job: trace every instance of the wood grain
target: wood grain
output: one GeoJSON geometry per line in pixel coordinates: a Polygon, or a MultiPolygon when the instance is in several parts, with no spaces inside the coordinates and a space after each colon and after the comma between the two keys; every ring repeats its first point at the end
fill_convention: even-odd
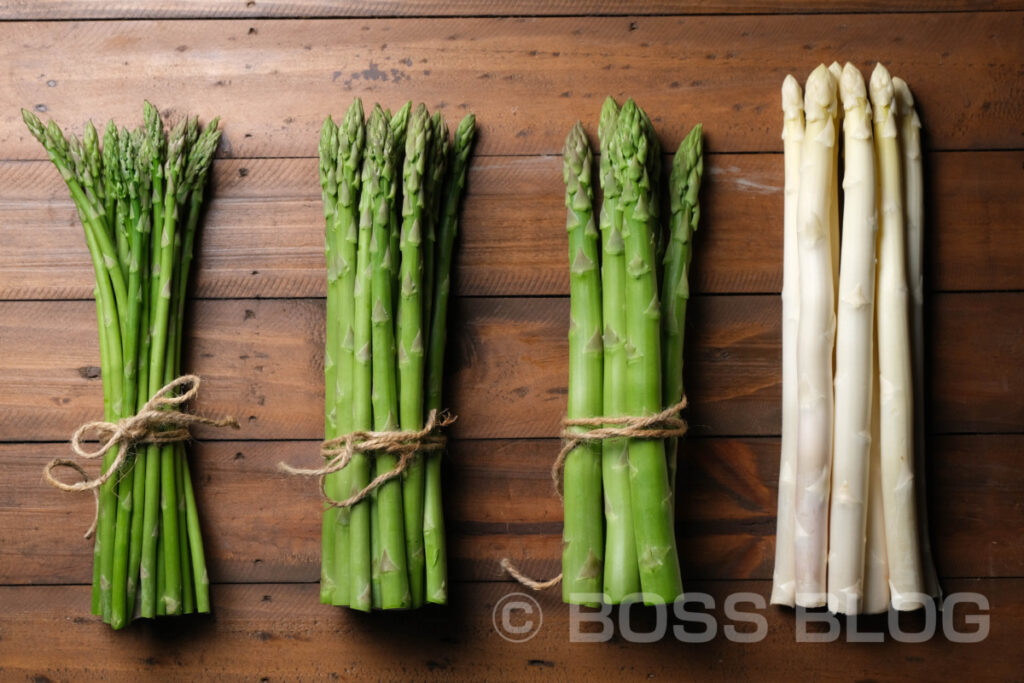
{"type": "Polygon", "coordinates": [[[7,65],[7,76],[0,84],[0,101],[12,103],[0,113],[0,146],[6,159],[43,159],[43,151],[25,130],[17,106],[28,107],[73,128],[90,116],[111,117],[124,124],[140,120],[141,99],[148,98],[176,119],[186,112],[223,116],[225,135],[219,154],[227,157],[312,156],[323,116],[343,109],[354,95],[393,106],[406,99],[421,100],[455,118],[472,110],[480,123],[479,155],[557,153],[572,122],[582,117],[595,123],[604,96],[634,97],[645,107],[670,150],[697,120],[706,123],[707,149],[718,152],[780,151],[779,89],[786,72],[794,71],[803,79],[817,63],[842,58],[869,69],[879,57],[914,89],[934,149],[1020,149],[1024,120],[1024,90],[1009,86],[1021,77],[1024,49],[1020,40],[1024,12],[951,14],[836,15],[796,16],[333,20],[38,22],[0,24],[0,63],[7,65]]]}
{"type": "Polygon", "coordinates": [[[821,0],[744,0],[737,2],[722,0],[660,0],[637,3],[626,0],[518,0],[496,3],[485,0],[447,0],[441,3],[422,0],[396,2],[388,0],[358,0],[341,3],[325,2],[321,0],[257,1],[158,0],[141,4],[122,0],[115,2],[100,2],[96,0],[12,0],[0,8],[0,19],[31,20],[76,19],[334,17],[475,16],[584,15],[650,15],[701,14],[871,12],[878,13],[901,12],[1023,9],[1024,5],[1016,0],[987,0],[981,3],[964,0],[903,0],[896,2],[881,0],[850,0],[839,5],[821,0]]]}
{"type": "MultiPolygon", "coordinates": [[[[215,162],[211,200],[203,227],[194,293],[201,298],[324,297],[326,280],[316,159],[240,159],[215,162]]],[[[568,295],[568,283],[560,159],[553,157],[479,157],[473,162],[462,220],[456,280],[457,293],[471,296],[568,295]]],[[[1024,289],[1024,273],[1017,255],[1024,250],[1024,207],[1018,195],[1024,179],[1024,152],[931,153],[925,161],[929,170],[928,239],[929,289],[936,291],[1024,289]]],[[[709,155],[708,174],[702,197],[703,223],[697,237],[694,291],[705,293],[776,293],[781,285],[781,155],[709,155]]],[[[47,162],[0,162],[0,299],[62,299],[91,297],[94,279],[77,215],[57,171],[47,162]]]]}
{"type": "MultiPolygon", "coordinates": [[[[280,474],[278,462],[311,463],[318,444],[311,441],[199,442],[190,447],[210,572],[215,583],[310,582],[319,578],[318,494],[314,483],[280,474]]],[[[562,511],[548,472],[558,445],[557,440],[454,440],[446,458],[445,493],[452,576],[460,580],[502,580],[498,559],[509,556],[531,575],[548,576],[558,573],[562,511]]],[[[775,438],[694,438],[686,440],[678,486],[677,529],[684,575],[688,580],[721,578],[770,579],[773,565],[779,439],[775,438]]],[[[1024,477],[1020,463],[1024,437],[992,435],[980,437],[945,436],[932,439],[929,456],[932,535],[942,578],[1018,576],[1024,573],[1024,531],[1018,523],[990,524],[990,520],[1019,520],[1024,477]]],[[[7,485],[0,490],[0,585],[87,583],[91,577],[92,545],[80,537],[93,511],[91,496],[62,493],[45,484],[39,473],[50,459],[69,455],[66,444],[0,444],[0,457],[7,485]]]]}
{"type": "MultiPolygon", "coordinates": [[[[204,428],[197,431],[204,438],[231,439],[321,438],[323,301],[319,300],[206,300],[195,302],[187,366],[204,378],[199,407],[208,414],[234,414],[243,425],[238,434],[204,428]]],[[[457,298],[448,353],[447,404],[461,417],[451,431],[458,438],[515,438],[556,436],[565,403],[568,301],[564,298],[457,298]]],[[[6,385],[0,404],[6,416],[0,425],[0,441],[63,440],[80,424],[102,414],[94,304],[89,301],[67,302],[0,302],[0,370],[6,385]]],[[[937,294],[929,299],[933,312],[928,337],[931,341],[931,413],[935,430],[941,433],[1019,432],[1024,424],[1024,405],[1013,392],[1024,380],[1024,293],[986,293],[982,294],[937,294]]],[[[777,296],[704,296],[694,298],[688,318],[687,377],[692,432],[697,435],[774,435],[779,431],[780,304],[777,296]]]]}
{"type": "MultiPolygon", "coordinates": [[[[791,680],[794,671],[814,680],[848,680],[853,670],[877,680],[946,680],[952,671],[973,671],[972,680],[1012,680],[1020,675],[1019,636],[1024,626],[1024,579],[950,581],[949,591],[980,593],[988,599],[988,608],[964,604],[952,613],[951,632],[974,633],[979,617],[989,624],[989,637],[979,644],[949,642],[943,635],[940,617],[936,637],[919,644],[901,643],[886,635],[884,644],[796,642],[798,632],[820,632],[813,624],[801,627],[791,610],[736,605],[741,615],[728,615],[723,604],[729,595],[740,592],[765,597],[770,589],[768,582],[695,582],[690,591],[706,593],[714,602],[711,610],[689,604],[688,613],[708,615],[716,622],[719,638],[705,644],[681,644],[670,635],[657,645],[627,642],[619,624],[624,623],[638,633],[650,633],[656,625],[653,612],[639,608],[611,616],[615,640],[601,644],[570,643],[572,612],[550,592],[536,597],[543,619],[534,638],[525,643],[509,643],[495,629],[491,616],[500,599],[518,589],[509,583],[453,584],[449,608],[420,610],[412,620],[407,612],[362,615],[318,604],[315,584],[267,584],[215,587],[215,617],[186,620],[187,628],[172,629],[166,620],[136,625],[118,634],[86,615],[89,607],[88,586],[0,587],[6,617],[0,653],[8,677],[92,680],[109,676],[125,678],[169,672],[179,679],[251,680],[255,672],[269,680],[294,678],[297,671],[314,678],[364,678],[388,680],[480,680],[494,676],[518,680],[547,680],[554,678],[702,680],[791,680]],[[720,634],[727,627],[750,633],[753,614],[765,618],[765,637],[758,643],[731,643],[720,634]]],[[[899,620],[906,633],[922,631],[921,618],[899,620]]],[[[877,632],[886,621],[874,619],[859,625],[861,631],[877,632]]],[[[583,623],[576,633],[600,632],[583,623]]],[[[665,613],[668,626],[683,622],[665,613]]]]}

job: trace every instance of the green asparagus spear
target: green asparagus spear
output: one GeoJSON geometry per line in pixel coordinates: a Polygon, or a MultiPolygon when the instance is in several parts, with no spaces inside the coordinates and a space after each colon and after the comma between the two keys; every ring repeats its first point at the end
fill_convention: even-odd
{"type": "MultiPolygon", "coordinates": [[[[655,246],[650,235],[651,180],[646,167],[648,145],[638,107],[629,99],[621,110],[617,127],[613,166],[621,191],[626,268],[626,350],[627,362],[626,409],[632,415],[650,415],[661,411],[662,398],[661,379],[660,317],[655,264],[655,246]]],[[[675,543],[673,510],[663,441],[633,438],[629,443],[631,502],[641,584],[645,603],[671,603],[682,593],[680,569],[675,543]]]]}

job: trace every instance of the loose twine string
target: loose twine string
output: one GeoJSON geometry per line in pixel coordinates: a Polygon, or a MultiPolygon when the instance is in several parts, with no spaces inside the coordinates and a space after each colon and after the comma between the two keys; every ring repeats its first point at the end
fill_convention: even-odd
{"type": "Polygon", "coordinates": [[[58,458],[50,461],[44,468],[44,478],[53,486],[65,491],[93,491],[96,502],[96,511],[93,522],[85,536],[89,539],[96,528],[99,512],[99,500],[98,489],[115,476],[125,462],[132,447],[142,444],[164,444],[185,441],[191,438],[190,426],[200,424],[238,429],[239,425],[234,416],[216,419],[182,411],[177,408],[196,397],[200,384],[200,377],[189,374],[174,379],[156,392],[136,415],[121,419],[117,422],[93,421],[81,425],[71,437],[71,448],[77,457],[89,460],[103,458],[112,448],[117,448],[117,455],[100,475],[91,479],[82,467],[73,460],[58,458]],[[82,475],[83,481],[68,484],[56,478],[53,472],[59,468],[73,469],[82,475]],[[91,435],[101,442],[95,450],[86,450],[83,444],[91,435]],[[187,386],[187,390],[178,395],[173,395],[177,390],[187,386]]]}
{"type": "Polygon", "coordinates": [[[401,475],[408,467],[418,453],[443,450],[447,442],[446,436],[439,431],[452,424],[457,418],[449,414],[431,410],[423,428],[415,431],[380,431],[358,430],[324,441],[321,445],[321,456],[330,460],[321,467],[308,469],[295,467],[283,462],[278,464],[279,469],[289,474],[317,478],[321,494],[327,504],[333,507],[349,508],[363,500],[383,484],[401,475]],[[355,453],[369,453],[398,455],[399,459],[395,467],[378,475],[360,490],[344,500],[338,501],[330,497],[326,490],[326,479],[328,475],[338,472],[347,467],[355,453]]]}
{"type": "MultiPolygon", "coordinates": [[[[556,492],[563,499],[563,475],[566,458],[577,447],[585,443],[599,442],[607,439],[624,438],[652,440],[682,437],[687,431],[687,422],[678,415],[688,405],[685,395],[679,402],[654,415],[639,417],[562,418],[563,429],[560,435],[563,445],[552,466],[551,473],[556,492]],[[585,432],[568,431],[573,427],[594,427],[585,432]]],[[[500,561],[501,567],[520,584],[536,591],[545,590],[559,584],[563,578],[561,573],[549,580],[536,580],[524,574],[506,557],[500,561]]]]}

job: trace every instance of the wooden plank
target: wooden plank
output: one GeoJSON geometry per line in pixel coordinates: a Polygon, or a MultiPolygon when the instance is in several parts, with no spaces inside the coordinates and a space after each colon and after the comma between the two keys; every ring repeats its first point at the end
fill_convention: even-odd
{"type": "Polygon", "coordinates": [[[13,20],[186,18],[357,17],[371,18],[417,16],[428,17],[454,16],[635,15],[785,13],[871,12],[876,13],[901,12],[1023,9],[1024,5],[1016,0],[988,0],[983,3],[955,0],[886,2],[882,0],[854,0],[838,5],[820,0],[744,0],[737,2],[722,0],[661,0],[639,4],[625,0],[601,0],[597,2],[583,2],[579,0],[516,0],[509,2],[495,3],[484,0],[447,0],[441,3],[422,0],[395,2],[387,0],[360,0],[338,3],[309,0],[236,2],[196,0],[162,0],[142,5],[129,1],[103,2],[96,0],[12,0],[0,8],[0,20],[13,20]]]}
{"type": "MultiPolygon", "coordinates": [[[[233,439],[321,438],[323,300],[203,300],[194,304],[189,360],[184,364],[205,378],[199,408],[207,414],[233,414],[243,423],[239,434],[203,428],[197,432],[202,438],[233,439]]],[[[451,431],[456,438],[504,438],[549,437],[557,435],[565,400],[568,300],[564,298],[456,298],[448,360],[448,405],[461,417],[451,431]]],[[[0,426],[0,441],[63,440],[79,425],[102,414],[94,304],[89,301],[66,302],[0,302],[0,371],[7,387],[0,399],[5,418],[0,426]]],[[[931,296],[931,418],[939,433],[1020,432],[1024,419],[1024,404],[1012,392],[1024,382],[1024,293],[980,293],[931,296]]],[[[692,432],[699,435],[777,435],[780,422],[780,304],[777,296],[704,296],[694,298],[688,319],[687,376],[692,432]]]]}
{"type": "Polygon", "coordinates": [[[880,57],[913,87],[934,149],[1020,149],[1024,91],[1015,87],[1024,57],[1020,36],[1024,14],[1001,12],[956,14],[833,15],[799,16],[333,20],[171,21],[16,23],[0,24],[0,64],[7,66],[0,101],[13,103],[0,114],[0,145],[5,159],[42,159],[43,152],[24,127],[16,106],[27,106],[74,129],[88,117],[112,117],[124,125],[140,120],[141,100],[148,97],[175,119],[186,112],[223,116],[225,135],[220,154],[227,157],[311,156],[324,115],[340,112],[354,95],[391,106],[410,98],[443,110],[451,119],[473,110],[480,124],[480,155],[557,153],[572,122],[583,117],[594,130],[604,96],[635,97],[648,112],[671,150],[696,121],[707,123],[708,149],[723,152],[780,151],[779,88],[788,70],[804,78],[816,64],[840,58],[868,68],[880,57]]]}
{"type": "MultiPolygon", "coordinates": [[[[768,595],[768,582],[697,583],[692,587],[715,600],[711,609],[688,604],[688,613],[708,616],[716,625],[717,638],[704,644],[681,644],[671,632],[654,644],[635,642],[619,624],[624,623],[638,633],[651,633],[657,624],[652,611],[639,608],[611,616],[613,643],[587,644],[569,642],[572,634],[601,633],[596,625],[573,623],[571,610],[551,591],[536,597],[534,637],[524,643],[510,643],[495,628],[493,614],[500,601],[518,588],[508,583],[452,585],[452,604],[444,609],[424,609],[411,618],[408,612],[363,615],[319,604],[315,584],[270,584],[217,587],[213,595],[215,618],[169,619],[135,625],[118,634],[88,615],[90,590],[84,586],[0,587],[5,616],[0,652],[5,677],[87,680],[139,677],[233,680],[345,677],[388,680],[484,680],[495,676],[517,680],[605,680],[610,672],[622,679],[707,680],[946,680],[951,671],[972,671],[972,680],[1015,680],[1020,673],[1019,635],[1024,627],[1024,579],[954,581],[949,590],[984,595],[989,606],[963,605],[952,613],[951,633],[977,632],[979,619],[988,624],[988,638],[974,644],[952,642],[943,635],[942,618],[937,618],[932,637],[921,643],[902,643],[885,634],[881,645],[846,642],[854,630],[846,627],[836,643],[798,642],[797,633],[822,630],[798,621],[791,610],[736,605],[740,616],[728,614],[723,605],[730,594],[768,595]],[[766,620],[759,643],[733,643],[725,636],[725,627],[751,633],[754,615],[766,620]]],[[[925,630],[918,614],[899,621],[907,633],[925,630]]],[[[861,623],[859,630],[886,633],[885,619],[861,623]]],[[[522,608],[508,619],[512,626],[529,626],[522,608]]],[[[678,618],[664,612],[666,625],[681,625],[678,618]]]]}
{"type": "MultiPolygon", "coordinates": [[[[325,284],[317,161],[310,159],[227,159],[215,163],[212,196],[202,235],[194,291],[198,297],[232,298],[324,296],[325,284]]],[[[473,162],[462,222],[456,282],[459,295],[568,295],[563,199],[558,157],[480,157],[473,162]]],[[[929,171],[929,288],[936,291],[1024,289],[1024,272],[1017,256],[1024,248],[1024,204],[1018,198],[1024,176],[1024,152],[931,153],[925,162],[929,171]]],[[[777,155],[711,155],[707,159],[708,177],[702,199],[703,222],[697,237],[694,291],[704,293],[775,293],[781,287],[781,157],[777,155]]],[[[93,290],[93,274],[76,213],[58,173],[46,162],[0,162],[0,299],[49,299],[90,298],[93,290]]]]}
{"type": "MultiPolygon", "coordinates": [[[[281,475],[278,462],[313,463],[316,441],[291,442],[199,442],[190,447],[211,577],[217,583],[317,581],[320,555],[316,484],[281,475]]],[[[502,580],[499,558],[510,557],[532,576],[551,576],[560,570],[562,506],[551,485],[549,467],[559,445],[556,440],[454,441],[446,460],[445,490],[450,566],[454,580],[502,580]]],[[[684,577],[691,579],[770,579],[773,567],[779,439],[694,438],[686,441],[679,480],[678,533],[684,577]]],[[[1019,503],[1024,493],[1024,470],[1019,466],[1024,436],[936,437],[930,447],[932,534],[942,578],[1020,576],[1024,570],[1024,532],[1019,525],[990,523],[1019,517],[1019,503]]],[[[0,472],[7,485],[0,490],[0,585],[86,583],[91,579],[92,544],[80,538],[94,509],[91,496],[60,493],[43,482],[39,472],[50,459],[69,455],[66,444],[0,444],[0,472]]]]}

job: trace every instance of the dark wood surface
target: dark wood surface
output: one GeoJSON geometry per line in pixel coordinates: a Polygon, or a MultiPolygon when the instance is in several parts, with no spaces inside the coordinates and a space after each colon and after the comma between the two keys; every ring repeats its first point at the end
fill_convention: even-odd
{"type": "MultiPolygon", "coordinates": [[[[0,680],[168,679],[273,680],[344,678],[775,680],[1020,680],[1024,669],[1024,428],[1024,88],[1024,3],[854,1],[840,6],[819,1],[547,2],[260,2],[12,0],[0,6],[0,392],[0,680]],[[882,618],[866,625],[887,635],[883,645],[840,642],[797,643],[800,622],[791,611],[763,607],[767,637],[749,645],[729,642],[723,601],[733,592],[770,593],[778,468],[782,175],[778,89],[787,71],[803,79],[818,62],[837,57],[867,68],[878,58],[911,84],[926,128],[930,513],[938,567],[946,592],[970,591],[987,597],[990,637],[978,644],[953,643],[940,632],[923,644],[898,643],[882,618]],[[495,605],[516,589],[497,564],[506,555],[538,577],[557,573],[562,512],[548,475],[565,400],[568,290],[559,149],[568,126],[579,117],[593,134],[601,98],[633,96],[652,114],[669,150],[697,120],[704,122],[709,153],[685,355],[691,424],[680,469],[679,544],[687,590],[713,596],[719,634],[710,644],[631,644],[620,629],[611,643],[574,643],[572,614],[555,591],[537,595],[544,625],[528,644],[506,643],[491,622],[495,605]],[[449,404],[458,415],[445,481],[453,585],[450,608],[368,617],[318,605],[319,508],[314,487],[279,474],[277,462],[312,463],[321,437],[324,267],[315,149],[321,118],[341,112],[354,95],[392,105],[419,98],[453,118],[475,110],[481,129],[463,219],[448,365],[449,404]],[[101,410],[92,276],[75,211],[57,174],[19,121],[25,106],[75,131],[89,118],[136,122],[145,97],[169,113],[222,114],[226,136],[217,161],[191,305],[188,366],[204,377],[200,409],[240,416],[240,432],[200,430],[191,450],[213,581],[214,616],[136,624],[115,634],[87,614],[92,546],[82,539],[92,500],[51,490],[40,476],[43,463],[67,452],[66,437],[101,410]]],[[[956,609],[950,626],[966,632],[981,610],[956,609]]],[[[651,614],[636,610],[633,626],[650,626],[651,614]]]]}

